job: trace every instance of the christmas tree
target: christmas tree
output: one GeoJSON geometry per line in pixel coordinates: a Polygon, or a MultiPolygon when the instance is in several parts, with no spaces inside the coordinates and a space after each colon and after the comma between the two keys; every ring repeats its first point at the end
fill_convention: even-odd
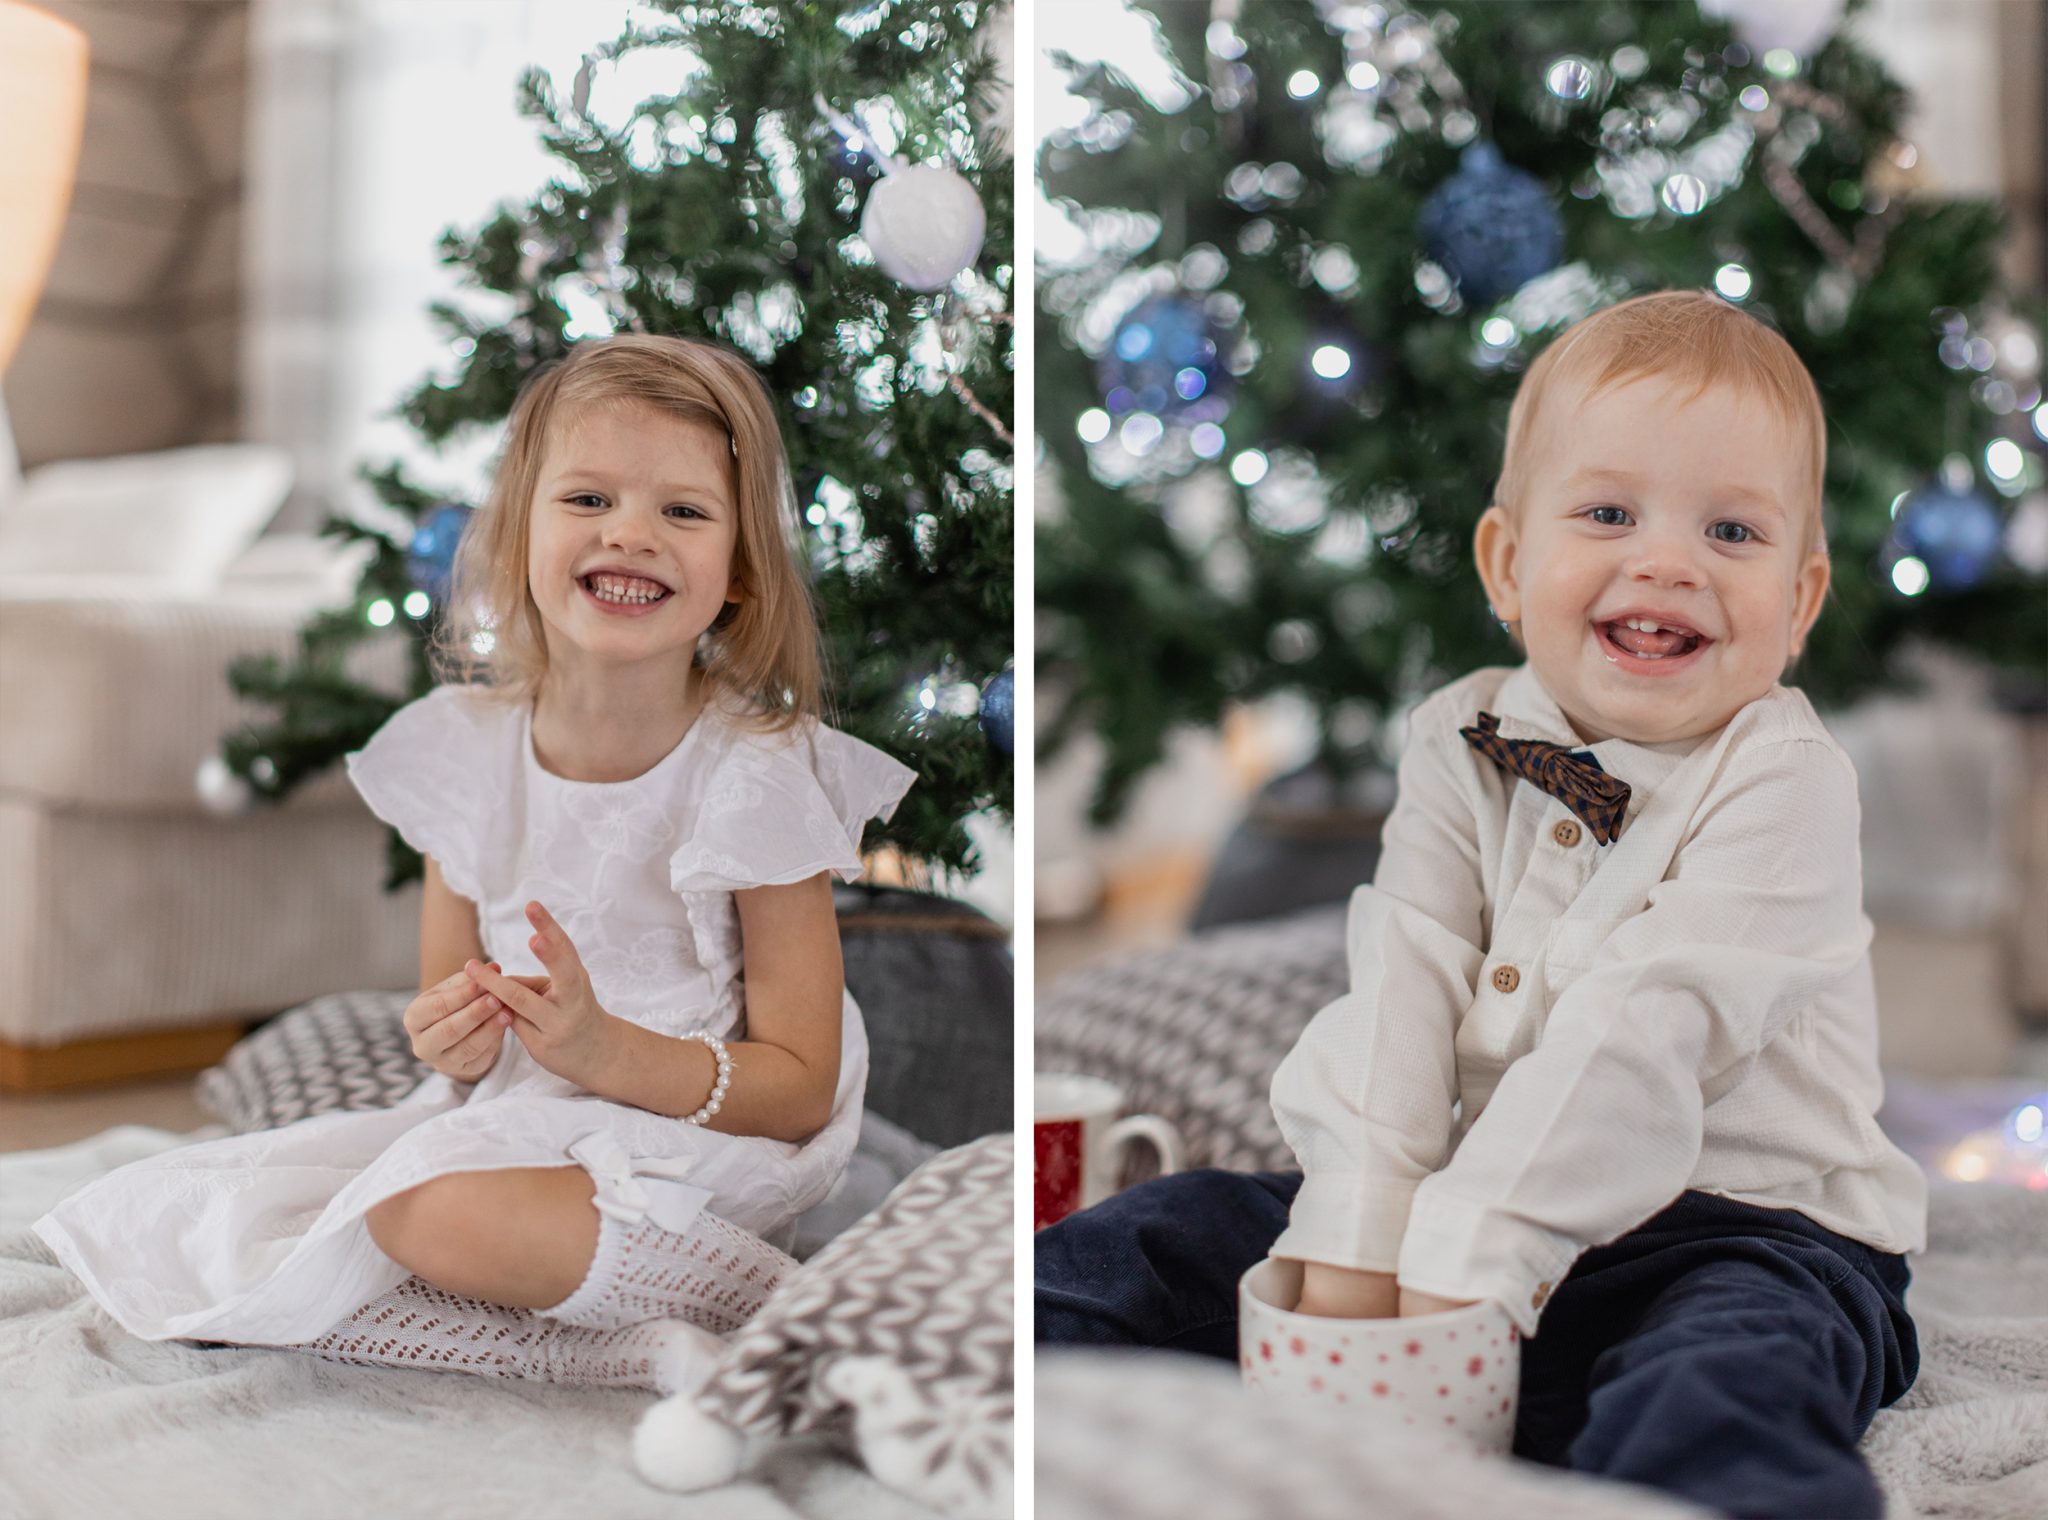
{"type": "MultiPolygon", "coordinates": [[[[748,354],[779,402],[825,636],[831,722],[914,766],[921,778],[888,824],[870,823],[868,847],[888,846],[919,872],[976,864],[964,820],[980,809],[1007,816],[1011,799],[1013,259],[1009,147],[987,124],[1000,79],[990,37],[1008,16],[959,0],[879,0],[855,7],[772,0],[740,6],[656,0],[591,49],[565,100],[538,67],[520,80],[521,106],[562,168],[536,197],[444,238],[440,255],[478,296],[432,309],[458,363],[451,379],[426,379],[402,401],[407,422],[430,444],[503,422],[525,377],[581,339],[623,330],[713,339],[748,354]],[[588,103],[593,80],[646,50],[662,50],[674,84],[615,121],[596,120],[588,103]]],[[[332,514],[322,533],[375,546],[353,604],[312,619],[295,660],[246,658],[229,671],[237,693],[275,709],[276,719],[231,734],[221,759],[257,795],[274,801],[363,744],[396,708],[432,687],[428,650],[452,553],[472,509],[389,461],[362,472],[409,532],[332,514]],[[395,629],[410,639],[408,691],[373,690],[349,674],[348,652],[395,629]]],[[[420,875],[420,857],[392,833],[388,890],[420,875]]]]}
{"type": "Polygon", "coordinates": [[[1824,707],[1903,678],[1895,653],[1911,638],[1964,648],[2035,688],[2048,676],[2042,572],[2048,565],[2039,302],[2000,289],[1997,206],[1916,194],[1925,169],[1899,132],[1906,96],[1824,7],[1775,7],[1765,1],[1390,5],[1261,0],[1254,5],[1146,5],[1166,67],[1143,71],[1054,55],[1079,103],[1041,146],[1037,172],[1076,253],[1040,261],[1037,358],[1040,434],[1059,513],[1040,529],[1037,556],[1041,753],[1092,727],[1105,742],[1096,816],[1112,816],[1178,724],[1213,725],[1228,704],[1288,691],[1306,698],[1320,719],[1320,761],[1338,774],[1386,759],[1387,718],[1421,691],[1473,668],[1522,658],[1488,612],[1469,549],[1498,467],[1517,378],[1549,339],[1587,313],[1647,289],[1710,288],[1782,330],[1813,373],[1830,419],[1826,519],[1834,588],[1803,659],[1785,674],[1824,707]]]}

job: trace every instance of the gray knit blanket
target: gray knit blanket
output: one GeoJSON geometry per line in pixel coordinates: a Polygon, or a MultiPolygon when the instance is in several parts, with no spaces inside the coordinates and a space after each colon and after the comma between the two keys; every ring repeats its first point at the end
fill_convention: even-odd
{"type": "MultiPolygon", "coordinates": [[[[1703,1512],[1634,1486],[1589,1479],[1519,1461],[1454,1453],[1423,1461],[1402,1434],[1362,1428],[1336,1408],[1299,1411],[1245,1394],[1228,1364],[1177,1354],[1046,1351],[1038,1357],[1035,1439],[1036,1513],[1065,1520],[1183,1520],[1194,1514],[1288,1516],[1292,1520],[1467,1520],[1474,1514],[1515,1515],[1521,1520],[1701,1520],[1703,1512]]],[[[1888,1496],[1887,1520],[2023,1520],[2048,1518],[2048,1189],[1936,1182],[1930,1205],[1930,1250],[1910,1260],[1915,1276],[1906,1298],[1919,1330],[1922,1364],[1914,1387],[1870,1426],[1863,1449],[1888,1496]]]]}
{"type": "Polygon", "coordinates": [[[730,1484],[691,1494],[668,1493],[639,1478],[630,1452],[636,1425],[658,1396],[644,1391],[495,1379],[455,1371],[354,1366],[288,1350],[144,1341],[120,1328],[25,1226],[49,1204],[91,1176],[191,1137],[125,1125],[69,1147],[0,1156],[0,1516],[8,1520],[280,1520],[557,1520],[586,1514],[616,1520],[941,1520],[935,1513],[883,1485],[828,1440],[803,1438],[772,1444],[730,1484]]]}

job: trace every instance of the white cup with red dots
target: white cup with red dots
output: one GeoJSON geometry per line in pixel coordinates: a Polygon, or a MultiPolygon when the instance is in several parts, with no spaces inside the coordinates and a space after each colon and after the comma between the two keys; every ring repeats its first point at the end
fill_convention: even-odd
{"type": "Polygon", "coordinates": [[[1240,1364],[1245,1385],[1261,1395],[1357,1408],[1388,1424],[1455,1439],[1489,1452],[1507,1454],[1513,1446],[1521,1349],[1519,1333],[1504,1308],[1491,1300],[1436,1314],[1404,1318],[1352,1319],[1297,1314],[1303,1271],[1298,1261],[1269,1257],[1248,1271],[1238,1285],[1240,1364]]]}

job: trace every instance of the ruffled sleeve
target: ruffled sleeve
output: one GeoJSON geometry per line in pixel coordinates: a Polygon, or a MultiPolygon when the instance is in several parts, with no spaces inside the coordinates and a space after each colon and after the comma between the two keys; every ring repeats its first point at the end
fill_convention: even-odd
{"type": "Polygon", "coordinates": [[[868,818],[889,818],[917,773],[871,746],[819,723],[777,735],[738,730],[709,778],[683,843],[670,858],[671,886],[680,893],[731,891],[797,882],[827,870],[850,882],[861,874],[860,841],[868,818]]]}
{"type": "Polygon", "coordinates": [[[480,905],[484,899],[486,820],[492,816],[501,790],[507,714],[474,698],[472,687],[443,685],[396,711],[362,748],[344,756],[349,778],[373,813],[398,831],[410,846],[435,860],[450,890],[480,905]]]}

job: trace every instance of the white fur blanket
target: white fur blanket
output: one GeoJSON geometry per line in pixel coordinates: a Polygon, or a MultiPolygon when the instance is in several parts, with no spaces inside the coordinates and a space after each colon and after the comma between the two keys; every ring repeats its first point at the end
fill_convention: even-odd
{"type": "MultiPolygon", "coordinates": [[[[1353,1520],[1367,1514],[1406,1520],[1446,1520],[1478,1514],[1581,1520],[1705,1520],[1704,1513],[1630,1486],[1584,1480],[1532,1464],[1459,1454],[1425,1462],[1399,1434],[1360,1429],[1335,1409],[1298,1413],[1246,1395],[1229,1365],[1185,1356],[1065,1351],[1040,1356],[1035,1433],[1037,1512],[1064,1520],[1184,1520],[1191,1514],[1286,1514],[1294,1520],[1353,1520]]],[[[1874,1421],[1863,1448],[1888,1496],[1887,1520],[2035,1520],[2048,1516],[2048,1189],[1937,1182],[1931,1199],[1929,1252],[1911,1261],[1915,1277],[1906,1297],[1919,1331],[1922,1364],[1913,1389],[1874,1421]]]]}
{"type": "Polygon", "coordinates": [[[203,1350],[186,1343],[140,1341],[107,1317],[26,1226],[57,1197],[110,1167],[214,1132],[181,1135],[125,1125],[73,1146],[0,1157],[0,1515],[35,1520],[96,1520],[120,1514],[160,1520],[352,1520],[359,1516],[451,1520],[554,1520],[581,1513],[636,1520],[932,1520],[938,1517],[873,1479],[857,1464],[816,1441],[788,1441],[769,1450],[733,1484],[687,1496],[654,1489],[635,1473],[629,1447],[639,1416],[658,1399],[654,1393],[489,1379],[458,1372],[360,1367],[287,1351],[250,1348],[203,1350]]]}

